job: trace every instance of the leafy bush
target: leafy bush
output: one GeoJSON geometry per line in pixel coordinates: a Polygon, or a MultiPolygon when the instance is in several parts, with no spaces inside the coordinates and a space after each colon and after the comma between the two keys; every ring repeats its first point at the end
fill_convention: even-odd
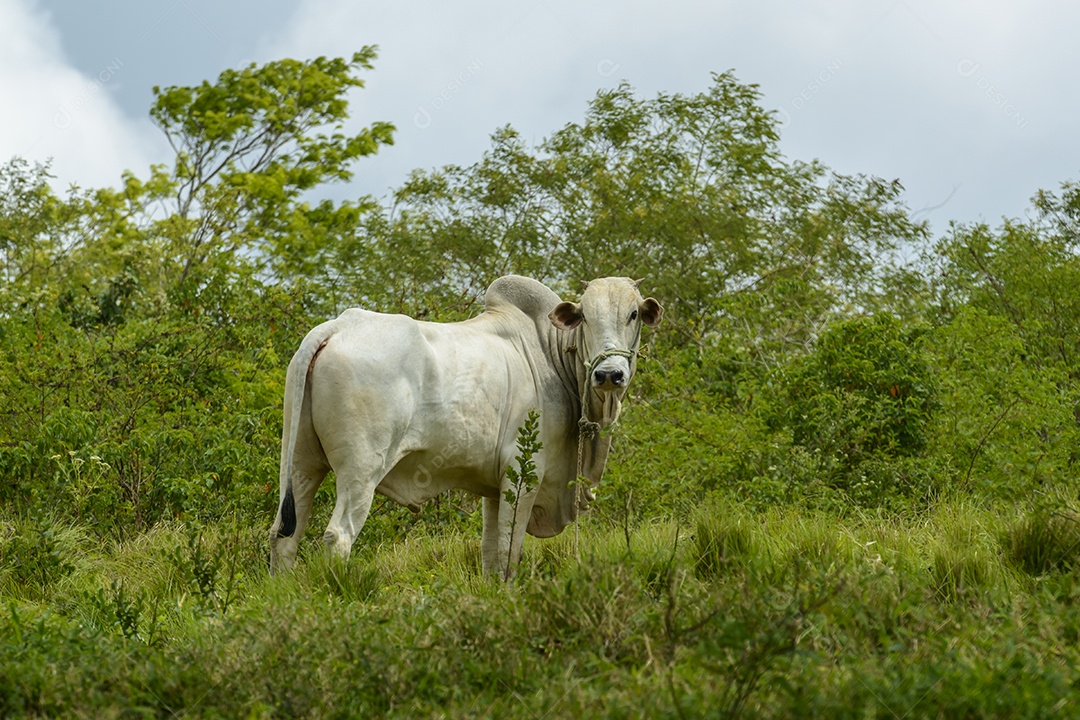
{"type": "Polygon", "coordinates": [[[38,516],[19,523],[13,523],[0,538],[0,568],[11,575],[4,580],[18,588],[20,593],[35,592],[45,595],[62,579],[74,571],[75,567],[69,559],[69,548],[64,546],[58,537],[62,530],[53,520],[45,516],[38,516]]]}
{"type": "Polygon", "coordinates": [[[929,453],[940,458],[949,458],[953,468],[953,481],[960,490],[978,496],[1017,500],[1068,482],[1076,473],[1076,447],[1080,440],[1080,428],[1076,413],[1080,391],[1062,365],[1033,362],[1021,334],[1007,318],[989,315],[970,309],[958,312],[948,325],[935,329],[932,359],[939,382],[941,409],[933,421],[929,453]]]}
{"type": "MultiPolygon", "coordinates": [[[[772,429],[790,433],[790,448],[776,460],[805,492],[818,483],[843,492],[845,499],[863,505],[875,505],[896,497],[924,497],[933,481],[925,477],[920,459],[927,444],[929,428],[939,404],[936,385],[923,342],[925,329],[909,327],[890,315],[879,315],[840,321],[827,328],[807,355],[796,358],[779,373],[778,397],[757,404],[772,429]]],[[[757,392],[765,396],[766,387],[757,392]]]]}
{"type": "Polygon", "coordinates": [[[150,601],[145,592],[139,591],[134,594],[127,590],[122,582],[114,581],[108,591],[100,586],[95,593],[84,592],[84,599],[93,609],[100,624],[117,632],[127,639],[141,639],[149,645],[160,639],[160,619],[157,615],[158,603],[150,601]]]}
{"type": "Polygon", "coordinates": [[[794,362],[783,378],[786,395],[783,424],[792,430],[794,444],[841,458],[841,471],[849,471],[871,457],[900,457],[916,455],[926,447],[928,427],[937,404],[935,383],[922,344],[923,328],[908,328],[892,316],[879,314],[872,317],[841,321],[829,327],[814,344],[812,352],[794,362]]]}

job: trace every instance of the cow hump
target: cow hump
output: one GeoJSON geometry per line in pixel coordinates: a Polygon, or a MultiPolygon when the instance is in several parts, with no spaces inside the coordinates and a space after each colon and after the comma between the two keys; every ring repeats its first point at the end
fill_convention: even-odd
{"type": "Polygon", "coordinates": [[[560,302],[560,298],[548,287],[533,279],[516,275],[508,275],[496,279],[488,288],[485,294],[485,307],[489,310],[496,310],[506,306],[515,306],[531,318],[540,318],[547,323],[547,314],[560,302]]]}

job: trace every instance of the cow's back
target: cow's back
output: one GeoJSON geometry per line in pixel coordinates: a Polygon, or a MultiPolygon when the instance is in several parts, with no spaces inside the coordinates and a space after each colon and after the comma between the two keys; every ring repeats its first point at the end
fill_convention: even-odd
{"type": "Polygon", "coordinates": [[[449,487],[459,487],[484,495],[496,495],[501,474],[513,454],[516,431],[529,409],[542,407],[543,370],[527,355],[541,355],[533,323],[513,304],[502,304],[465,323],[434,323],[360,310],[349,310],[334,321],[334,331],[311,369],[312,423],[333,465],[335,451],[342,455],[355,454],[357,443],[364,443],[363,453],[385,453],[391,468],[379,491],[412,508],[449,487]]]}

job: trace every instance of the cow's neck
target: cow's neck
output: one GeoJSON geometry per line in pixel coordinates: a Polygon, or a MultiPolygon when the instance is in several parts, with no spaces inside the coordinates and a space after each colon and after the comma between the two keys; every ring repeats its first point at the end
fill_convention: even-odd
{"type": "Polygon", "coordinates": [[[614,394],[603,395],[588,387],[587,378],[587,364],[589,359],[583,346],[581,328],[568,332],[555,330],[557,354],[555,365],[566,390],[572,416],[579,419],[578,443],[581,467],[577,470],[593,484],[599,482],[603,473],[611,440],[611,435],[601,432],[618,418],[621,405],[620,398],[614,394]]]}
{"type": "Polygon", "coordinates": [[[605,428],[617,419],[620,407],[619,399],[610,394],[604,395],[588,387],[587,378],[587,367],[588,359],[582,343],[582,332],[580,328],[569,331],[554,331],[556,353],[555,366],[573,406],[574,415],[605,428]]]}

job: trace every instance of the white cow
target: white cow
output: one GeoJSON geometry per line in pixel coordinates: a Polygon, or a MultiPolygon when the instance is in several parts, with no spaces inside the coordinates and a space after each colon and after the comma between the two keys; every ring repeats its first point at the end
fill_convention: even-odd
{"type": "Polygon", "coordinates": [[[308,520],[315,492],[329,470],[336,474],[336,505],[323,539],[333,554],[346,558],[366,520],[376,491],[416,512],[425,501],[452,487],[483,496],[482,562],[485,573],[504,575],[519,561],[525,531],[542,538],[557,535],[595,498],[590,489],[601,479],[611,439],[596,431],[618,419],[621,399],[635,371],[642,325],[656,326],[664,312],[656,300],[639,295],[638,282],[625,278],[604,278],[588,282],[579,303],[564,302],[546,286],[525,277],[505,275],[487,289],[483,314],[461,323],[433,323],[354,309],[311,330],[290,362],[285,386],[279,510],[271,531],[271,571],[291,566],[308,520]],[[506,500],[508,465],[517,462],[516,437],[530,410],[538,410],[541,450],[534,459],[538,484],[511,504],[506,500]],[[577,488],[579,466],[590,487],[577,488]]]}

